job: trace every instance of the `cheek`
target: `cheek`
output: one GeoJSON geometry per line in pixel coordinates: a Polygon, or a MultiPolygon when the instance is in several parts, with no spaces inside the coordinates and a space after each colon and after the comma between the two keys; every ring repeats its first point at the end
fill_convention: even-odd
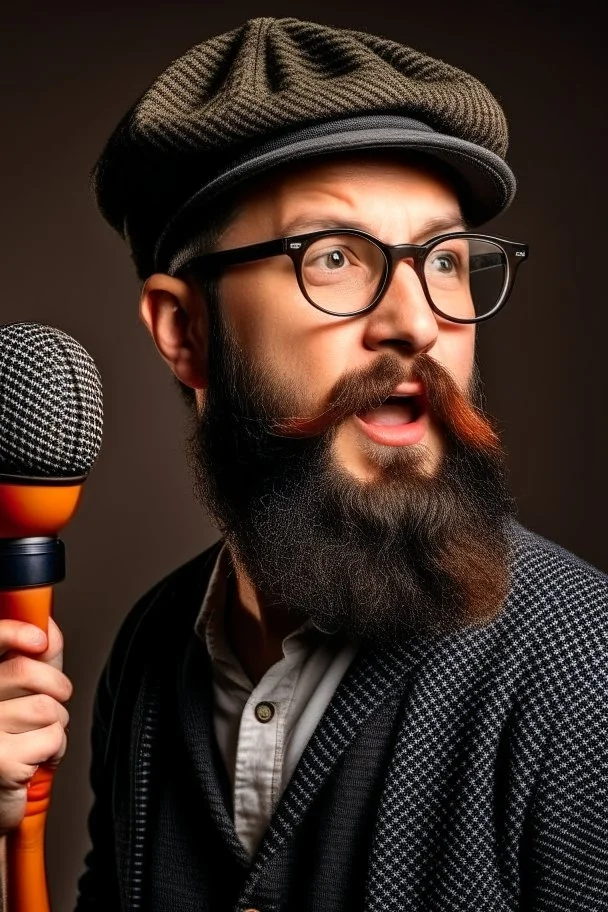
{"type": "Polygon", "coordinates": [[[474,325],[465,325],[451,324],[446,327],[441,327],[436,344],[429,353],[433,357],[445,367],[452,375],[462,390],[467,390],[473,372],[475,356],[475,341],[476,337],[474,325]]]}
{"type": "Polygon", "coordinates": [[[278,380],[290,385],[301,395],[305,395],[308,388],[313,399],[332,385],[353,364],[353,347],[356,343],[357,329],[317,310],[304,299],[292,276],[275,276],[272,285],[256,275],[242,276],[238,283],[232,275],[225,277],[221,290],[221,303],[223,315],[236,340],[254,363],[270,371],[278,380]]]}

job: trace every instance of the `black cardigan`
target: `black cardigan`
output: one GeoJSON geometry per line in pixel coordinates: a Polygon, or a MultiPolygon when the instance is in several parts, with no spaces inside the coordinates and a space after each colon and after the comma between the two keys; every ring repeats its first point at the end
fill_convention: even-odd
{"type": "Polygon", "coordinates": [[[242,910],[253,907],[265,912],[443,912],[529,910],[536,912],[597,912],[608,909],[608,578],[556,546],[514,526],[512,585],[503,613],[489,626],[436,640],[419,637],[392,651],[363,650],[352,664],[304,752],[254,860],[249,865],[231,824],[229,788],[212,735],[209,660],[191,631],[217,551],[216,546],[164,580],[138,604],[125,621],[100,682],[94,715],[92,783],[96,798],[90,817],[91,847],[76,912],[242,910]]]}

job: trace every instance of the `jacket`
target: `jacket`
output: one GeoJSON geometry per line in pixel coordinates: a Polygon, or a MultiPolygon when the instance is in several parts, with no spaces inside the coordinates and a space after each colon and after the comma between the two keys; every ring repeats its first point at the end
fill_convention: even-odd
{"type": "MultiPolygon", "coordinates": [[[[368,912],[461,912],[475,910],[499,912],[600,912],[608,909],[608,578],[569,553],[514,524],[511,537],[513,557],[510,593],[501,614],[491,624],[441,638],[418,636],[389,650],[365,649],[355,659],[320,722],[276,810],[260,849],[244,875],[233,908],[288,912],[289,883],[273,882],[273,863],[297,836],[320,792],[389,696],[395,708],[391,739],[384,739],[378,787],[370,795],[370,839],[356,907],[368,912]]],[[[80,885],[77,912],[137,912],[145,907],[146,857],[163,676],[169,658],[183,655],[217,552],[217,545],[165,578],[137,604],[122,626],[100,682],[94,707],[92,781],[95,798],[89,821],[92,845],[80,885]]]]}

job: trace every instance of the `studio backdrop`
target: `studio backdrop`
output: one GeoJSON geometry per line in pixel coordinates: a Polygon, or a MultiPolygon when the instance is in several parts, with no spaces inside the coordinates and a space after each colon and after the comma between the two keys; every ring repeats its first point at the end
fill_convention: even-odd
{"type": "MultiPolygon", "coordinates": [[[[65,533],[69,576],[57,589],[55,615],[65,634],[65,669],[74,682],[68,754],[57,775],[49,824],[48,862],[54,912],[71,912],[87,842],[89,735],[93,689],[116,630],[135,599],[158,579],[212,542],[218,535],[193,498],[184,452],[185,410],[137,315],[139,287],[126,248],[95,212],[88,175],[106,139],[127,108],[161,70],[188,47],[254,16],[285,16],[285,4],[276,0],[237,2],[96,2],[77,4],[19,3],[3,14],[0,176],[2,183],[2,322],[33,321],[52,324],[76,337],[96,359],[104,382],[106,417],[102,453],[87,482],[81,510],[65,533]]],[[[522,266],[515,291],[504,312],[478,331],[479,358],[486,385],[486,404],[503,431],[521,521],[608,572],[608,543],[605,531],[608,502],[606,421],[608,308],[608,255],[606,247],[605,116],[606,55],[601,2],[570,5],[440,1],[429,4],[380,0],[367,4],[294,0],[288,15],[375,32],[444,59],[474,74],[488,85],[507,110],[511,135],[509,160],[519,180],[519,194],[509,211],[487,228],[493,233],[530,243],[530,260],[522,266]]]]}

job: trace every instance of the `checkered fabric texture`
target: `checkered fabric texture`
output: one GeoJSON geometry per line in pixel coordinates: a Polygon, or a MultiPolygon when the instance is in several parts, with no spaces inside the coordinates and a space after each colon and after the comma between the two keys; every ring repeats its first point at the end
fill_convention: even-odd
{"type": "Polygon", "coordinates": [[[91,356],[76,340],[61,330],[36,323],[15,323],[0,326],[0,472],[26,476],[65,477],[87,475],[98,454],[102,436],[102,390],[99,372],[91,356]]]}
{"type": "MultiPolygon", "coordinates": [[[[353,908],[369,912],[607,912],[608,901],[608,578],[557,546],[514,525],[512,537],[514,560],[511,591],[502,614],[487,627],[432,641],[421,637],[393,650],[362,653],[351,666],[305,750],[235,901],[228,902],[234,886],[225,884],[227,908],[311,912],[344,912],[348,882],[365,879],[366,889],[353,908]],[[318,840],[306,850],[296,840],[297,832],[319,812],[318,798],[365,726],[374,726],[384,705],[398,701],[388,738],[380,749],[381,789],[370,797],[360,775],[350,778],[343,793],[325,795],[332,807],[331,842],[318,840]],[[343,853],[351,838],[352,819],[348,809],[373,801],[372,828],[364,871],[344,871],[343,853]],[[336,861],[326,882],[313,885],[323,905],[307,905],[311,859],[327,855],[336,861]]],[[[148,681],[180,674],[185,656],[166,645],[167,618],[193,626],[209,574],[206,553],[174,573],[140,602],[123,627],[98,691],[93,739],[96,788],[117,796],[112,817],[103,800],[93,817],[93,847],[77,911],[113,907],[98,900],[117,864],[120,888],[129,883],[136,833],[121,809],[134,807],[141,828],[158,793],[132,795],[132,766],[141,738],[141,727],[133,727],[131,697],[113,702],[119,681],[132,681],[139,705],[150,709],[157,698],[148,681]],[[124,749],[103,769],[108,737],[124,749]]],[[[200,846],[201,812],[215,822],[213,839],[231,847],[237,838],[217,784],[173,804],[152,858],[139,869],[149,871],[159,859],[172,874],[181,912],[207,909],[199,885],[217,883],[217,872],[205,867],[206,848],[200,846]],[[193,871],[184,859],[199,860],[193,871]]],[[[187,736],[201,758],[210,758],[210,708],[200,702],[187,736]]],[[[172,768],[162,767],[162,781],[182,783],[192,774],[179,750],[172,768]]],[[[173,907],[160,896],[147,907],[156,910],[173,907]]],[[[197,781],[214,779],[209,759],[197,781]]],[[[160,773],[156,770],[146,768],[146,782],[153,783],[160,773]]],[[[184,682],[184,693],[192,693],[192,679],[184,682]]],[[[162,743],[163,724],[152,737],[162,743]]],[[[122,909],[135,909],[124,896],[122,909]]]]}
{"type": "Polygon", "coordinates": [[[141,276],[152,271],[151,252],[164,226],[183,203],[248,149],[273,135],[320,122],[374,113],[397,114],[420,120],[439,132],[477,144],[504,158],[508,142],[507,124],[501,106],[481,82],[461,70],[394,41],[368,34],[294,19],[255,18],[231,32],[210,39],[189,49],[155,80],[117,126],[95,167],[93,185],[102,216],[130,243],[141,276]]]}
{"type": "Polygon", "coordinates": [[[244,905],[263,906],[264,867],[302,818],[319,788],[354,735],[382,699],[401,687],[405,695],[401,723],[378,809],[365,908],[367,912],[482,912],[516,910],[542,912],[606,912],[608,908],[608,579],[558,547],[520,529],[516,537],[516,569],[506,609],[497,622],[478,632],[452,637],[433,646],[421,639],[405,651],[370,656],[344,681],[306,751],[265,840],[242,898],[244,905]]]}

